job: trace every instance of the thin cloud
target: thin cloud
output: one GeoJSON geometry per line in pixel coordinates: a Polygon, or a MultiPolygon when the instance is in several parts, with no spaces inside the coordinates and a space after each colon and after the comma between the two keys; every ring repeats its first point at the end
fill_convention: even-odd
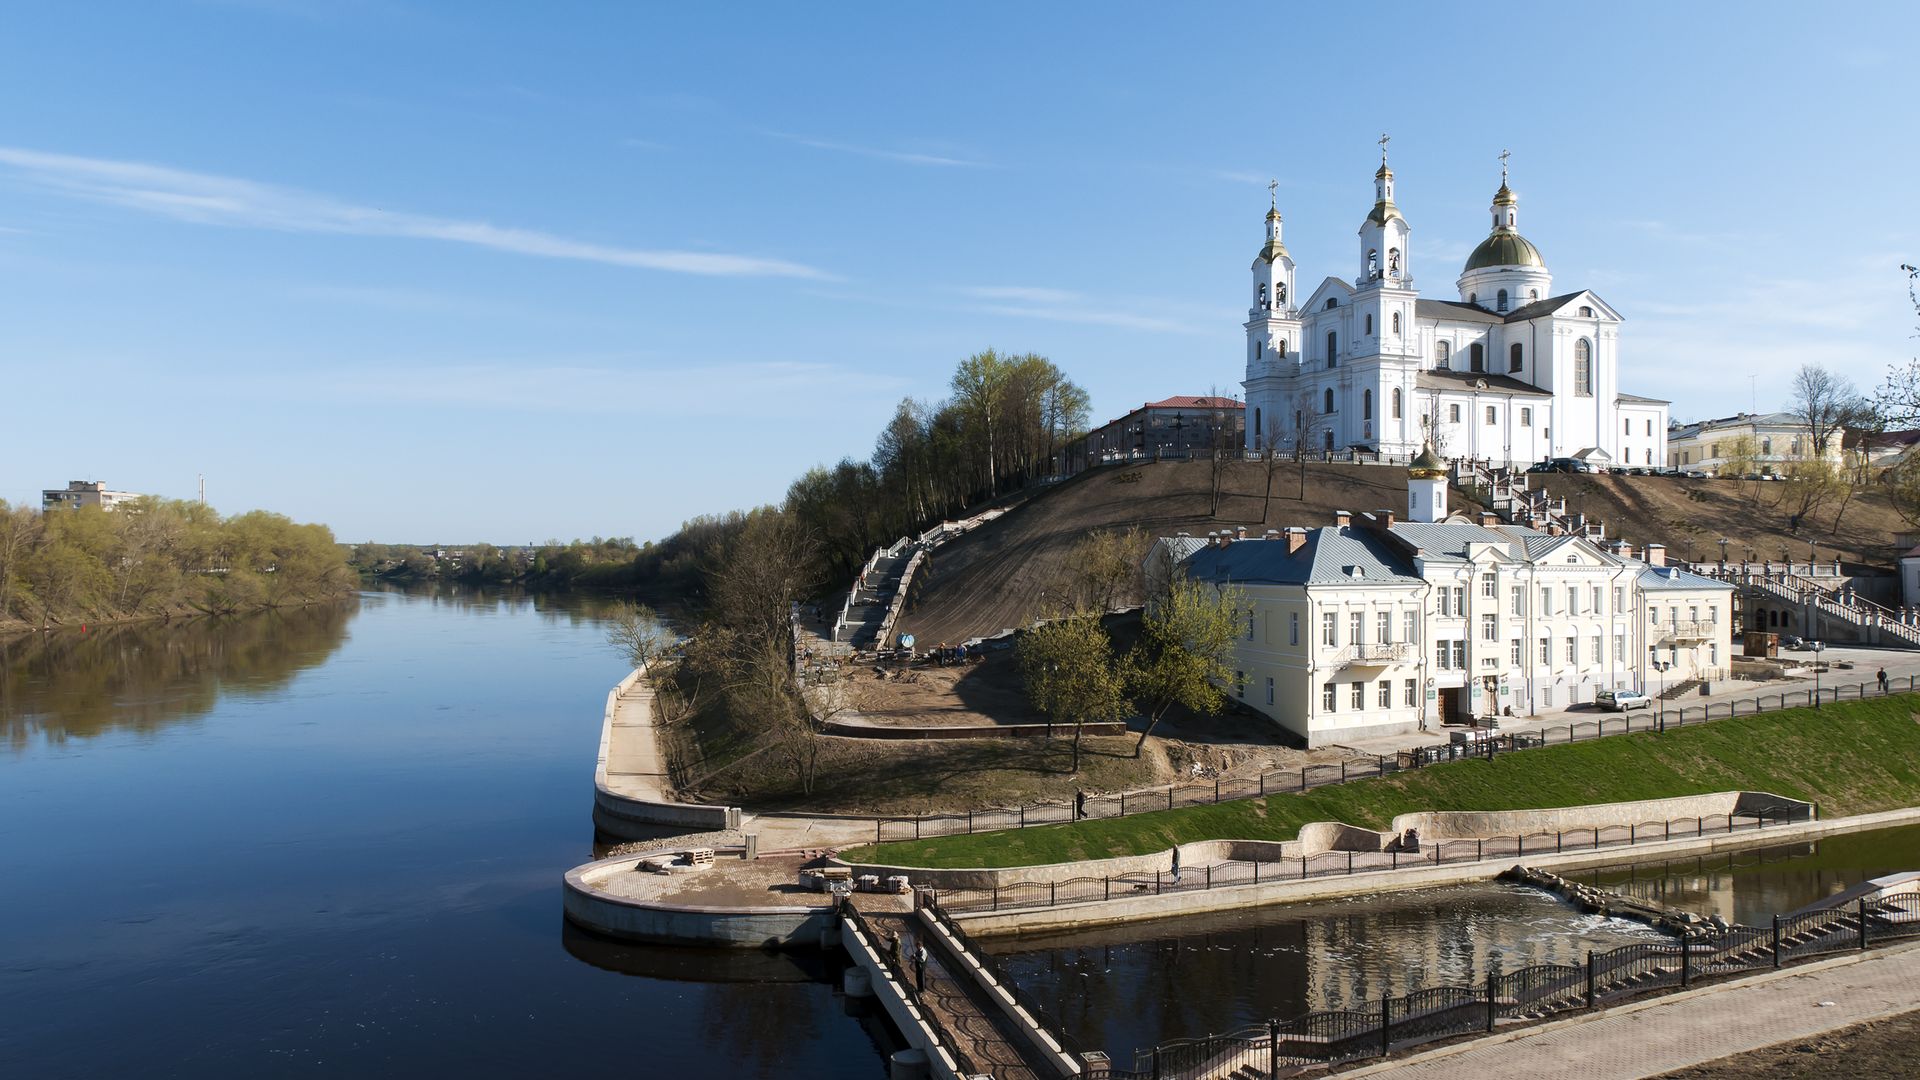
{"type": "Polygon", "coordinates": [[[816,268],[784,260],[749,255],[629,248],[576,240],[541,231],[360,206],[323,195],[241,179],[180,170],[143,163],[57,154],[0,146],[0,165],[43,187],[77,197],[189,223],[283,231],[419,239],[462,244],[516,254],[699,275],[784,277],[831,280],[834,276],[816,268]]]}
{"type": "Polygon", "coordinates": [[[1202,335],[1212,332],[1181,320],[1139,313],[1137,302],[1121,308],[1121,301],[1104,304],[1091,303],[1084,294],[1058,289],[1020,286],[977,286],[958,289],[961,295],[989,302],[972,309],[983,313],[1086,325],[1103,325],[1150,332],[1202,335]]]}
{"type": "Polygon", "coordinates": [[[1081,294],[1052,288],[1007,286],[991,286],[987,287],[967,287],[960,290],[965,294],[982,299],[1040,304],[1056,304],[1071,303],[1081,299],[1081,294]]]}
{"type": "Polygon", "coordinates": [[[838,142],[785,132],[767,131],[766,136],[813,148],[921,166],[981,168],[994,168],[991,163],[934,154],[868,147],[838,142]]]}

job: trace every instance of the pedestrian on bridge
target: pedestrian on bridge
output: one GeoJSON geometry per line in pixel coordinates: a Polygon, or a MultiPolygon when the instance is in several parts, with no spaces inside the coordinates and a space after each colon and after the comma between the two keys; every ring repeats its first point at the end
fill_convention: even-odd
{"type": "Polygon", "coordinates": [[[916,946],[912,959],[916,993],[923,993],[925,988],[925,970],[928,958],[928,954],[923,941],[916,946]]]}

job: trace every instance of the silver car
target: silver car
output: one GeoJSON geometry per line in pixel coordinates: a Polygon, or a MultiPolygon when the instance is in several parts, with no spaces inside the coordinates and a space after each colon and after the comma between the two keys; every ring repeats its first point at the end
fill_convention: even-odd
{"type": "Polygon", "coordinates": [[[1652,699],[1644,693],[1633,690],[1622,689],[1620,690],[1600,690],[1595,697],[1595,704],[1604,709],[1623,712],[1634,709],[1650,709],[1652,699]]]}

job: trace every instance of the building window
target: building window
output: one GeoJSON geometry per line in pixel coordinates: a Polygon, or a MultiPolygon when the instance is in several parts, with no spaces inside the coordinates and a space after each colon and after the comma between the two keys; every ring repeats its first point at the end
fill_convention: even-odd
{"type": "Polygon", "coordinates": [[[1392,333],[1397,337],[1401,335],[1402,327],[1401,315],[1398,311],[1391,314],[1391,323],[1392,333]]]}
{"type": "Polygon", "coordinates": [[[1773,454],[1771,437],[1763,437],[1761,441],[1761,455],[1770,456],[1773,454]]]}
{"type": "Polygon", "coordinates": [[[1409,609],[1404,612],[1403,631],[1402,640],[1410,644],[1417,643],[1418,633],[1418,612],[1413,609],[1409,609]]]}
{"type": "Polygon", "coordinates": [[[1323,414],[1331,414],[1334,409],[1334,396],[1332,388],[1329,388],[1324,391],[1323,400],[1323,414]]]}
{"type": "Polygon", "coordinates": [[[1414,708],[1418,706],[1418,688],[1416,679],[1405,679],[1403,685],[1403,705],[1408,708],[1414,708]]]}
{"type": "Polygon", "coordinates": [[[1453,652],[1453,667],[1464,670],[1467,666],[1466,657],[1466,643],[1464,639],[1457,639],[1452,642],[1453,652]]]}
{"type": "Polygon", "coordinates": [[[1376,620],[1376,640],[1382,644],[1388,644],[1392,641],[1391,625],[1393,612],[1384,610],[1377,613],[1376,620]]]}
{"type": "Polygon", "coordinates": [[[1401,419],[1403,416],[1402,401],[1402,389],[1395,387],[1391,393],[1391,414],[1393,419],[1401,419]]]}
{"type": "Polygon", "coordinates": [[[1623,434],[1629,436],[1631,435],[1631,418],[1623,420],[1623,434]]]}
{"type": "Polygon", "coordinates": [[[1597,614],[1602,608],[1603,592],[1601,586],[1592,586],[1590,592],[1591,610],[1597,614]]]}
{"type": "Polygon", "coordinates": [[[1485,598],[1495,598],[1497,594],[1496,590],[1497,576],[1492,573],[1484,573],[1480,577],[1481,590],[1480,595],[1485,598]]]}
{"type": "Polygon", "coordinates": [[[1453,423],[1459,423],[1461,420],[1461,405],[1452,403],[1449,407],[1449,421],[1453,423]]]}
{"type": "Polygon", "coordinates": [[[1370,336],[1373,332],[1373,317],[1371,313],[1364,315],[1364,333],[1370,336]]]}
{"type": "Polygon", "coordinates": [[[1335,683],[1329,682],[1323,686],[1323,711],[1330,713],[1337,711],[1336,706],[1337,701],[1335,683]]]}
{"type": "Polygon", "coordinates": [[[1624,612],[1625,608],[1625,589],[1621,586],[1616,586],[1613,590],[1613,604],[1616,614],[1624,612]]]}
{"type": "Polygon", "coordinates": [[[1363,420],[1371,420],[1373,417],[1372,393],[1370,388],[1363,390],[1363,420]]]}
{"type": "Polygon", "coordinates": [[[1357,681],[1351,684],[1351,705],[1356,712],[1365,709],[1365,683],[1357,681]]]}
{"type": "Polygon", "coordinates": [[[1435,667],[1442,670],[1449,669],[1450,649],[1449,642],[1443,639],[1437,639],[1435,645],[1435,667]]]}
{"type": "Polygon", "coordinates": [[[1580,317],[1593,318],[1595,313],[1593,308],[1589,306],[1582,306],[1579,310],[1580,317]]]}
{"type": "Polygon", "coordinates": [[[1551,664],[1551,645],[1550,638],[1543,637],[1538,640],[1538,663],[1541,668],[1549,668],[1551,664]]]}
{"type": "Polygon", "coordinates": [[[1266,703],[1271,706],[1275,704],[1275,679],[1270,676],[1265,678],[1266,703]]]}
{"type": "Polygon", "coordinates": [[[1288,351],[1288,346],[1287,341],[1284,337],[1276,338],[1275,346],[1277,358],[1284,359],[1288,351]]]}
{"type": "Polygon", "coordinates": [[[1524,601],[1523,586],[1515,585],[1510,588],[1510,614],[1515,615],[1521,614],[1524,601]]]}
{"type": "Polygon", "coordinates": [[[1481,639],[1490,643],[1498,640],[1497,616],[1490,614],[1483,614],[1481,621],[1481,639]]]}
{"type": "Polygon", "coordinates": [[[1334,449],[1335,437],[1333,430],[1329,429],[1323,433],[1324,436],[1323,441],[1324,449],[1330,451],[1334,449]]]}
{"type": "Polygon", "coordinates": [[[1520,426],[1524,428],[1531,428],[1532,411],[1530,407],[1523,407],[1520,411],[1520,426]]]}
{"type": "Polygon", "coordinates": [[[1435,350],[1435,360],[1434,365],[1436,369],[1446,369],[1450,367],[1451,346],[1449,342],[1443,340],[1436,342],[1435,350]]]}
{"type": "Polygon", "coordinates": [[[1566,609],[1568,614],[1579,614],[1578,600],[1579,596],[1577,586],[1569,585],[1567,588],[1567,607],[1566,609]]]}
{"type": "Polygon", "coordinates": [[[1645,434],[1650,437],[1653,435],[1653,424],[1650,418],[1645,421],[1645,434]]]}
{"type": "Polygon", "coordinates": [[[1496,310],[1500,312],[1504,312],[1508,310],[1509,304],[1509,295],[1506,289],[1501,289],[1497,291],[1496,300],[1496,310]]]}
{"type": "Polygon", "coordinates": [[[1566,661],[1569,666],[1573,666],[1577,665],[1577,637],[1569,635],[1565,640],[1565,653],[1566,661]]]}
{"type": "Polygon", "coordinates": [[[1256,619],[1255,614],[1251,609],[1247,614],[1247,621],[1246,640],[1250,642],[1255,640],[1256,619]]]}
{"type": "Polygon", "coordinates": [[[1576,394],[1582,396],[1592,396],[1592,347],[1588,339],[1582,338],[1576,342],[1575,351],[1574,389],[1576,394]]]}
{"type": "Polygon", "coordinates": [[[1540,592],[1540,607],[1539,614],[1543,616],[1553,615],[1552,592],[1551,587],[1541,587],[1540,592]]]}
{"type": "Polygon", "coordinates": [[[1383,679],[1377,683],[1377,704],[1380,709],[1391,709],[1391,680],[1383,679]]]}
{"type": "Polygon", "coordinates": [[[1350,613],[1350,643],[1358,645],[1364,643],[1364,612],[1355,611],[1350,613]]]}
{"type": "Polygon", "coordinates": [[[1245,697],[1246,683],[1245,671],[1236,671],[1235,676],[1235,690],[1236,696],[1243,701],[1245,697]]]}
{"type": "Polygon", "coordinates": [[[1518,668],[1524,663],[1522,639],[1510,639],[1510,662],[1512,666],[1518,668]]]}
{"type": "Polygon", "coordinates": [[[1299,646],[1299,613],[1292,611],[1289,615],[1289,646],[1299,646]]]}
{"type": "Polygon", "coordinates": [[[1596,634],[1591,637],[1591,662],[1597,666],[1604,663],[1603,642],[1603,636],[1596,634]]]}
{"type": "Polygon", "coordinates": [[[1523,371],[1523,348],[1521,344],[1515,343],[1510,346],[1509,355],[1509,371],[1514,374],[1523,371]]]}
{"type": "Polygon", "coordinates": [[[1456,615],[1464,617],[1466,613],[1465,592],[1465,586],[1453,587],[1453,602],[1456,615]]]}
{"type": "Polygon", "coordinates": [[[1326,337],[1326,353],[1327,367],[1331,368],[1335,366],[1337,354],[1337,332],[1329,331],[1326,337]]]}
{"type": "Polygon", "coordinates": [[[1336,615],[1331,612],[1323,613],[1323,646],[1337,646],[1337,634],[1336,615]]]}
{"type": "Polygon", "coordinates": [[[1622,665],[1625,661],[1625,652],[1626,640],[1624,634],[1616,632],[1614,636],[1614,662],[1622,665]]]}
{"type": "Polygon", "coordinates": [[[1484,345],[1477,342],[1471,344],[1469,348],[1470,356],[1470,372],[1484,372],[1485,368],[1484,353],[1484,345]]]}
{"type": "Polygon", "coordinates": [[[1325,303],[1324,308],[1326,310],[1334,310],[1337,306],[1337,298],[1329,297],[1325,303]]]}
{"type": "Polygon", "coordinates": [[[1497,424],[1497,407],[1489,405],[1485,407],[1485,423],[1490,426],[1497,424]]]}

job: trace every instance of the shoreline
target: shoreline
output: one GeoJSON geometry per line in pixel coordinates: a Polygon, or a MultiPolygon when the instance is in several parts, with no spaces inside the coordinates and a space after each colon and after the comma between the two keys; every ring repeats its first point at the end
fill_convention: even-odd
{"type": "Polygon", "coordinates": [[[0,642],[31,636],[49,636],[66,632],[87,633],[92,627],[114,627],[158,622],[164,625],[195,620],[243,617],[269,611],[287,610],[342,603],[355,598],[361,590],[357,587],[338,596],[295,603],[263,604],[228,612],[211,612],[190,608],[138,615],[117,615],[98,618],[77,618],[38,626],[12,621],[0,621],[0,642]]]}

